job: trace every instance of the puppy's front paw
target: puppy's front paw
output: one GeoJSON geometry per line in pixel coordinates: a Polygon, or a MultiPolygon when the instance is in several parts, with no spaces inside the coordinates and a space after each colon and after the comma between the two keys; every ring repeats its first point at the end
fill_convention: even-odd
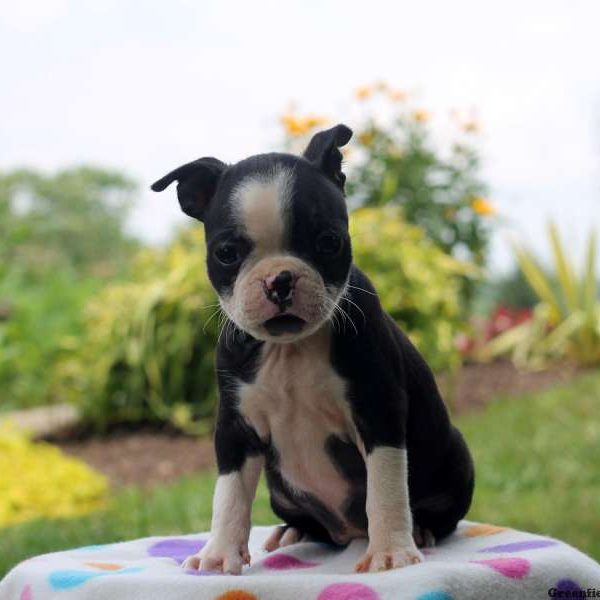
{"type": "Polygon", "coordinates": [[[182,566],[187,569],[213,571],[237,575],[241,574],[243,565],[250,564],[250,555],[248,549],[247,544],[229,544],[210,541],[199,553],[191,556],[186,559],[182,566]]]}
{"type": "Polygon", "coordinates": [[[423,561],[423,556],[414,544],[392,549],[378,550],[368,549],[364,556],[355,564],[355,571],[360,573],[365,572],[376,572],[399,568],[418,563],[423,561]]]}

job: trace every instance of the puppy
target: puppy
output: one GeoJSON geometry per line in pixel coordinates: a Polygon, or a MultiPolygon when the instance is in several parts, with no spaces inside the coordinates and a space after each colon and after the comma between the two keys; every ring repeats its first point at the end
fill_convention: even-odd
{"type": "Polygon", "coordinates": [[[307,537],[344,546],[356,537],[368,537],[367,552],[354,567],[357,572],[386,570],[417,563],[424,559],[416,544],[427,545],[451,533],[470,506],[474,481],[473,461],[460,433],[452,426],[429,367],[383,308],[370,281],[352,262],[340,148],[350,140],[353,132],[342,124],[314,135],[302,157],[276,153],[253,156],[230,166],[214,158],[202,158],[177,168],[152,185],[152,189],[160,192],[176,180],[179,203],[186,214],[205,223],[208,275],[233,326],[220,336],[215,360],[220,396],[214,439],[219,474],[214,495],[211,539],[199,554],[189,557],[183,566],[239,574],[250,559],[248,549],[251,509],[261,471],[264,466],[273,510],[285,524],[276,528],[264,547],[270,551],[307,537]]]}

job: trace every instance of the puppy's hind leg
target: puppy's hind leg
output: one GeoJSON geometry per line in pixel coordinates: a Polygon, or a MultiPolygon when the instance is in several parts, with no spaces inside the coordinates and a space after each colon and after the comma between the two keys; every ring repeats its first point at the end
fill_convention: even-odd
{"type": "Polygon", "coordinates": [[[465,442],[458,430],[453,427],[444,460],[432,478],[432,484],[425,494],[411,502],[414,521],[421,531],[429,530],[437,541],[449,535],[455,530],[458,523],[467,513],[470,507],[474,486],[474,469],[471,457],[465,442]]]}
{"type": "Polygon", "coordinates": [[[263,548],[268,552],[296,543],[302,540],[304,537],[303,533],[297,528],[287,525],[282,525],[276,527],[263,545],[263,548]]]}

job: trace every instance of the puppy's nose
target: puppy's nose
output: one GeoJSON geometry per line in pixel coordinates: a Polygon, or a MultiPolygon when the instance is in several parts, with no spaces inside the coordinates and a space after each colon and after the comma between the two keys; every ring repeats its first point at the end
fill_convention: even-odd
{"type": "Polygon", "coordinates": [[[288,270],[283,270],[276,276],[267,278],[263,283],[264,290],[267,297],[270,301],[278,305],[282,311],[293,302],[292,301],[294,286],[294,275],[288,270]]]}

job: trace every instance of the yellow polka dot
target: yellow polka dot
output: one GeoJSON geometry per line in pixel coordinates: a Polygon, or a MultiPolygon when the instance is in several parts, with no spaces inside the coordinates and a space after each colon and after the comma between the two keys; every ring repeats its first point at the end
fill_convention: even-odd
{"type": "Polygon", "coordinates": [[[224,593],[218,596],[215,600],[258,600],[257,596],[251,593],[239,589],[235,589],[224,593]]]}
{"type": "Polygon", "coordinates": [[[86,562],[85,564],[92,567],[103,570],[109,570],[107,571],[118,570],[122,568],[123,568],[122,565],[112,563],[94,562],[86,562]]]}
{"type": "Polygon", "coordinates": [[[478,524],[470,527],[464,532],[464,536],[468,537],[485,536],[494,535],[502,532],[507,530],[509,528],[496,526],[488,524],[478,524]]]}

